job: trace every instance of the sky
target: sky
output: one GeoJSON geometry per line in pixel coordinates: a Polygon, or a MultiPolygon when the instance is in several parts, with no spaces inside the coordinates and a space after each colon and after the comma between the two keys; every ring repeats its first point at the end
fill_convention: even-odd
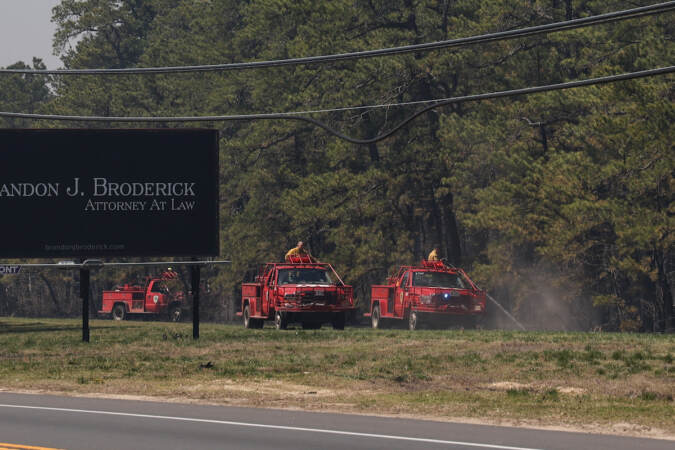
{"type": "Polygon", "coordinates": [[[32,57],[40,57],[49,69],[56,69],[63,66],[57,56],[52,56],[52,40],[55,26],[51,21],[51,10],[60,0],[0,0],[0,67],[5,67],[20,61],[32,66],[32,57]]]}

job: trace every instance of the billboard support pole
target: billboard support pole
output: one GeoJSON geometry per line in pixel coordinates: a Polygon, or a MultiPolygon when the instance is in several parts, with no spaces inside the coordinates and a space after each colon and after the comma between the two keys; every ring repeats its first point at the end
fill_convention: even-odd
{"type": "Polygon", "coordinates": [[[90,270],[87,268],[80,268],[80,296],[82,299],[82,338],[83,342],[90,342],[89,323],[89,304],[90,270]]]}
{"type": "Polygon", "coordinates": [[[193,339],[199,339],[199,308],[200,286],[200,265],[192,265],[191,268],[191,282],[193,302],[192,314],[193,316],[193,339]]]}

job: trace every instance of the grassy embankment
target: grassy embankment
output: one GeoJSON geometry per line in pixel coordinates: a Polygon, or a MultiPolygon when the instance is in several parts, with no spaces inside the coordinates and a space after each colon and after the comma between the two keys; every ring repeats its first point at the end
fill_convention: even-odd
{"type": "Polygon", "coordinates": [[[675,339],[673,335],[433,330],[424,331],[351,329],[339,332],[328,329],[314,331],[246,330],[239,326],[202,324],[200,341],[192,341],[191,324],[92,321],[91,344],[81,343],[80,323],[76,320],[20,319],[0,318],[0,390],[39,390],[78,394],[137,395],[227,404],[431,417],[476,419],[494,423],[518,423],[530,425],[579,427],[593,431],[610,431],[646,434],[661,432],[675,437],[675,362],[675,339]]]}

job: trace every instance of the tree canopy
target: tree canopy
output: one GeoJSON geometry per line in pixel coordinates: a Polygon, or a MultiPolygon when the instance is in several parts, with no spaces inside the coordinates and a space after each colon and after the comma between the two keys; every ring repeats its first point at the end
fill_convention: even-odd
{"type": "MultiPolygon", "coordinates": [[[[673,85],[671,75],[599,86],[498,100],[450,105],[426,114],[384,141],[366,146],[352,145],[307,124],[289,121],[244,121],[208,124],[220,130],[222,253],[234,262],[231,268],[214,275],[211,309],[230,308],[242,279],[256,264],[279,259],[298,240],[304,240],[318,258],[332,263],[365,304],[370,284],[379,283],[395,266],[420,260],[437,244],[448,261],[466,268],[474,278],[533,328],[660,330],[673,327],[673,306],[675,205],[672,200],[675,178],[673,85]]],[[[198,115],[288,111],[425,100],[548,84],[664,66],[673,61],[673,14],[669,13],[581,29],[460,48],[323,64],[241,71],[153,75],[55,77],[51,82],[53,96],[36,77],[0,77],[0,103],[3,109],[85,115],[198,115]]],[[[652,3],[618,0],[495,0],[484,2],[461,0],[338,0],[327,2],[288,0],[62,0],[52,13],[58,27],[53,42],[66,68],[109,68],[209,64],[298,57],[405,45],[481,34],[594,15],[652,3]]],[[[314,116],[351,135],[368,138],[390,128],[416,111],[412,106],[329,113],[314,116]]],[[[5,126],[27,126],[23,123],[5,121],[5,126]]]]}

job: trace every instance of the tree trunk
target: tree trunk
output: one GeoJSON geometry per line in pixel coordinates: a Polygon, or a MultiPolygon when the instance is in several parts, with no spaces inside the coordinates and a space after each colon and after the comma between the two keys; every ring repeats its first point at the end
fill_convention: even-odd
{"type": "Polygon", "coordinates": [[[56,312],[58,316],[63,316],[63,312],[62,311],[61,306],[58,301],[58,299],[51,283],[45,276],[44,274],[40,274],[40,278],[45,284],[46,285],[49,292],[55,308],[56,312]]]}
{"type": "Polygon", "coordinates": [[[664,332],[675,332],[675,318],[673,312],[673,293],[668,279],[667,268],[667,253],[656,250],[655,255],[655,260],[657,267],[657,300],[661,304],[656,306],[658,324],[657,329],[664,332]]]}
{"type": "Polygon", "coordinates": [[[572,20],[574,15],[573,11],[572,0],[565,0],[565,16],[567,21],[572,20]]]}
{"type": "Polygon", "coordinates": [[[460,240],[456,217],[454,213],[454,199],[453,194],[449,193],[446,197],[441,207],[446,239],[446,249],[449,262],[458,266],[462,264],[462,258],[460,240]]]}

